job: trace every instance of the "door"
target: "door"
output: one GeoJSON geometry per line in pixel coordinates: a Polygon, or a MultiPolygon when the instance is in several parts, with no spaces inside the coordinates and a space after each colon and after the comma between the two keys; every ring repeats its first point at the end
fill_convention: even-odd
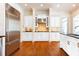
{"type": "Polygon", "coordinates": [[[6,4],[6,9],[5,7],[6,11],[5,9],[6,17],[5,15],[6,21],[6,36],[5,49],[5,54],[8,56],[13,54],[20,46],[20,12],[13,7],[8,4],[6,4]]]}

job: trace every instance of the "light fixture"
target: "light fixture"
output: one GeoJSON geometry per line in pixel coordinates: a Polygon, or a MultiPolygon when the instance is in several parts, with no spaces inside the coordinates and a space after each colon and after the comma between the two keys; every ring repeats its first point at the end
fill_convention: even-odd
{"type": "Polygon", "coordinates": [[[41,4],[39,5],[42,7],[45,5],[41,4]]]}
{"type": "Polygon", "coordinates": [[[57,4],[57,8],[61,7],[60,6],[60,4],[57,4]]]}
{"type": "Polygon", "coordinates": [[[74,7],[76,7],[76,4],[71,5],[74,7]]]}
{"type": "Polygon", "coordinates": [[[27,6],[27,4],[24,5],[27,6]]]}

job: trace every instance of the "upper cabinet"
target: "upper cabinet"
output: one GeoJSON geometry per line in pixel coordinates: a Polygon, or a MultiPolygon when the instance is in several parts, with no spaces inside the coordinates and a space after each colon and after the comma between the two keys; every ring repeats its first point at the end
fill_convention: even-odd
{"type": "Polygon", "coordinates": [[[50,27],[60,27],[60,17],[55,16],[51,16],[50,19],[50,27]]]}
{"type": "Polygon", "coordinates": [[[54,31],[59,32],[60,30],[60,17],[56,16],[51,16],[50,19],[50,25],[51,31],[54,31]]]}
{"type": "Polygon", "coordinates": [[[31,16],[25,16],[24,19],[24,31],[28,32],[32,32],[33,30],[33,25],[34,21],[33,23],[33,17],[31,16]]]}
{"type": "Polygon", "coordinates": [[[30,9],[26,10],[26,12],[24,14],[23,27],[25,32],[32,32],[33,30],[34,21],[33,18],[33,11],[31,7],[30,9]]]}
{"type": "Polygon", "coordinates": [[[32,31],[37,32],[43,32],[47,31],[45,32],[49,31],[48,28],[48,20],[49,14],[49,10],[40,10],[36,9],[38,10],[30,8],[28,11],[27,9],[24,15],[23,25],[24,23],[23,27],[24,25],[24,31],[27,32],[34,32],[32,31]]]}
{"type": "Polygon", "coordinates": [[[28,8],[24,14],[23,27],[24,31],[27,32],[50,32],[48,31],[55,32],[59,32],[60,30],[60,23],[61,17],[56,15],[49,15],[52,13],[50,9],[47,9],[43,10],[45,9],[41,10],[43,9],[38,9],[30,8],[29,10],[28,8]]]}

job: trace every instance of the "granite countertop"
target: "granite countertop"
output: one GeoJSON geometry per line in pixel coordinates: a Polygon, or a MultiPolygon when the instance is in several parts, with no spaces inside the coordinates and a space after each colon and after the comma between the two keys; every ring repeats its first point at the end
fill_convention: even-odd
{"type": "Polygon", "coordinates": [[[79,39],[79,35],[75,34],[67,34],[59,33],[67,36],[68,36],[79,39]]]}
{"type": "Polygon", "coordinates": [[[75,34],[67,34],[67,36],[73,37],[79,39],[79,35],[75,34]]]}

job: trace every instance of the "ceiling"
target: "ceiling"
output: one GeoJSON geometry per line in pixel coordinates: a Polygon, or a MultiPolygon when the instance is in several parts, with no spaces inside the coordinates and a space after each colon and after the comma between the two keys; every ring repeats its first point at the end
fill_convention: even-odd
{"type": "Polygon", "coordinates": [[[28,2],[26,7],[25,5],[26,3],[19,3],[20,6],[25,10],[31,10],[33,8],[41,10],[49,10],[47,9],[52,8],[53,11],[59,11],[70,12],[74,11],[79,8],[79,3],[75,3],[75,5],[77,6],[74,7],[72,6],[74,3],[59,3],[61,4],[55,3],[43,3],[43,6],[41,8],[40,4],[42,3],[29,3],[28,2]],[[59,7],[56,6],[59,5],[59,7]]]}
{"type": "Polygon", "coordinates": [[[28,4],[25,3],[18,3],[20,6],[24,11],[26,13],[27,10],[32,10],[32,8],[36,9],[37,10],[49,10],[49,8],[51,8],[53,12],[52,11],[53,15],[52,13],[53,16],[59,16],[64,17],[64,16],[69,14],[67,13],[71,13],[77,10],[78,8],[79,10],[79,3],[27,3],[28,4]],[[39,6],[42,4],[43,4],[43,6],[39,6]],[[75,6],[76,7],[73,6],[74,4],[75,6]],[[24,5],[26,4],[27,6],[24,5]]]}

